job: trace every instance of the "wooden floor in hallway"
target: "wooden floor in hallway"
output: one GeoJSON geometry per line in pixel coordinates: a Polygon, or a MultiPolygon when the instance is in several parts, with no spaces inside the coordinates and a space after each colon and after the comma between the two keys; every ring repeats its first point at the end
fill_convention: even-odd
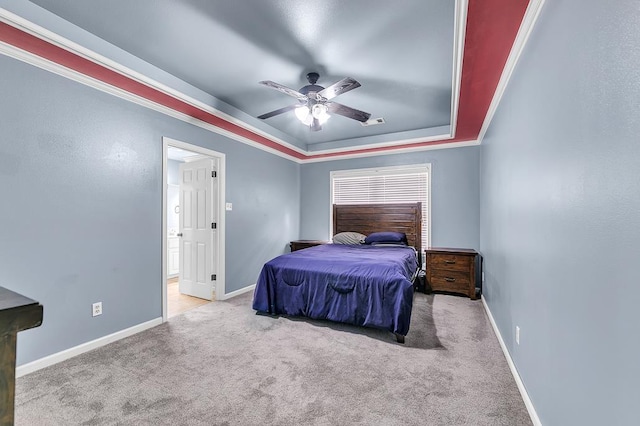
{"type": "Polygon", "coordinates": [[[170,318],[189,310],[205,304],[210,303],[210,301],[182,294],[180,294],[178,286],[179,278],[175,277],[167,280],[167,317],[170,318]]]}

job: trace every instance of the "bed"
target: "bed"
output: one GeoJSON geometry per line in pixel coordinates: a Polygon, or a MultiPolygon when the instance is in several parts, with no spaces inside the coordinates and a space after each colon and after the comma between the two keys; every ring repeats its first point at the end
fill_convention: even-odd
{"type": "Polygon", "coordinates": [[[421,240],[421,203],[404,204],[333,205],[333,235],[345,232],[356,232],[366,235],[382,231],[392,231],[406,234],[407,245],[325,244],[278,256],[265,264],[260,274],[254,293],[253,308],[260,313],[275,315],[301,316],[387,330],[395,334],[397,341],[403,343],[409,328],[413,297],[413,281],[419,267],[421,240]]]}

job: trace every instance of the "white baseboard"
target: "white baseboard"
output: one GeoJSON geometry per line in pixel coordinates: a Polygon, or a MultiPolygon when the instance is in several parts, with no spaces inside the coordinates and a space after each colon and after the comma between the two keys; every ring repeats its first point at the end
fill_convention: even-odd
{"type": "Polygon", "coordinates": [[[224,300],[243,294],[254,290],[256,285],[254,284],[252,285],[251,285],[224,295],[221,297],[217,297],[217,300],[224,300]]]}
{"type": "Polygon", "coordinates": [[[534,426],[543,426],[538,416],[534,406],[531,400],[507,348],[490,310],[483,296],[481,299],[493,329],[497,337],[508,364],[524,402],[534,426]]]}
{"type": "Polygon", "coordinates": [[[59,352],[19,366],[16,369],[16,377],[20,377],[68,359],[81,354],[143,331],[156,326],[162,324],[162,317],[154,319],[123,330],[102,337],[59,352]]]}

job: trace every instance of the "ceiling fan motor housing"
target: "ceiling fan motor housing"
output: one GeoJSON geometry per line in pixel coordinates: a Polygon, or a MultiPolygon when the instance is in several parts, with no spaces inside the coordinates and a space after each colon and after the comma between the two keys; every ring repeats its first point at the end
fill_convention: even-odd
{"type": "Polygon", "coordinates": [[[371,114],[337,103],[331,100],[337,96],[361,86],[359,82],[350,77],[346,77],[326,88],[316,84],[320,74],[315,72],[311,72],[306,75],[309,84],[296,91],[273,81],[266,80],[258,82],[299,100],[297,104],[287,106],[262,115],[257,118],[265,119],[291,111],[295,112],[298,119],[315,131],[321,130],[321,124],[329,118],[329,112],[362,122],[366,122],[371,114]],[[310,115],[313,119],[308,123],[310,115]]]}
{"type": "Polygon", "coordinates": [[[313,98],[314,100],[319,101],[318,97],[313,95],[311,96],[308,95],[312,92],[318,93],[325,89],[325,88],[316,84],[319,77],[319,74],[315,72],[309,72],[306,77],[310,84],[303,87],[298,91],[306,96],[309,96],[309,98],[313,98]]]}
{"type": "Polygon", "coordinates": [[[324,89],[324,87],[317,85],[313,84],[302,87],[299,91],[299,92],[303,94],[308,96],[309,93],[312,92],[318,93],[324,89]]]}

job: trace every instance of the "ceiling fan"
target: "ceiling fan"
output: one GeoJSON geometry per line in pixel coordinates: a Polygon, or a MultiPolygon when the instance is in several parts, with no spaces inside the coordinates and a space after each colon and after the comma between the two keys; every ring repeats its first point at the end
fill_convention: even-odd
{"type": "Polygon", "coordinates": [[[306,75],[309,84],[297,91],[272,81],[260,81],[259,83],[277,90],[285,94],[298,99],[298,103],[291,105],[260,115],[258,119],[265,119],[293,110],[299,120],[315,132],[322,129],[321,125],[327,121],[331,113],[339,115],[362,122],[366,122],[370,118],[371,114],[331,101],[335,97],[361,86],[359,82],[349,77],[343,79],[326,88],[315,84],[320,76],[315,72],[311,72],[306,75]]]}

